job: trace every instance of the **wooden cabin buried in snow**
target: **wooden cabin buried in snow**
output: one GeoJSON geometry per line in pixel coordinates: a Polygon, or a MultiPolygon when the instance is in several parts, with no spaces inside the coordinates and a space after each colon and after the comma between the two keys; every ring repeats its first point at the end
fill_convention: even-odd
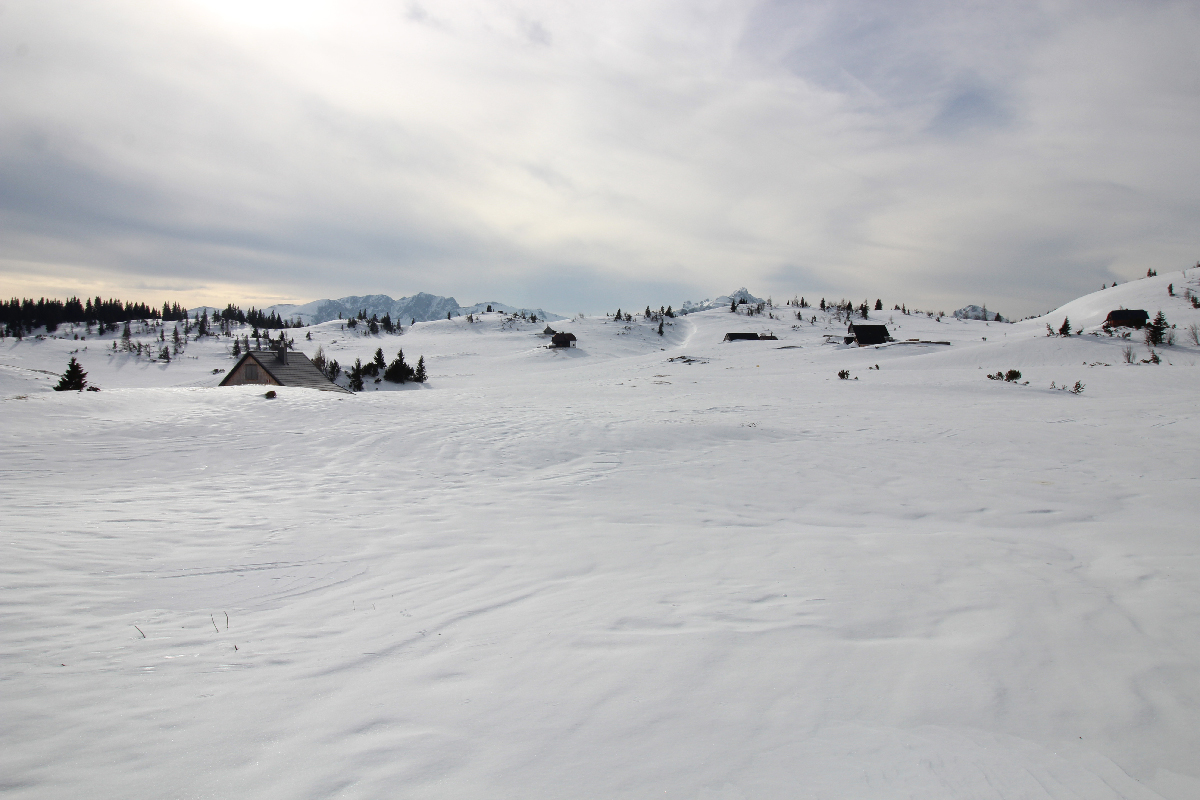
{"type": "Polygon", "coordinates": [[[574,347],[577,340],[577,338],[574,334],[566,332],[557,332],[552,336],[551,343],[551,347],[574,347]]]}
{"type": "Polygon", "coordinates": [[[1110,311],[1103,326],[1111,328],[1114,327],[1132,327],[1138,329],[1143,328],[1147,323],[1149,319],[1148,313],[1144,310],[1119,309],[1110,311]]]}
{"type": "Polygon", "coordinates": [[[224,386],[247,385],[297,387],[348,393],[345,389],[333,383],[303,353],[282,349],[278,351],[260,350],[248,351],[229,372],[219,385],[224,386]]]}
{"type": "Polygon", "coordinates": [[[772,334],[762,334],[751,332],[728,332],[722,340],[727,342],[732,341],[741,341],[746,340],[750,341],[767,340],[776,340],[779,338],[772,334]]]}
{"type": "Polygon", "coordinates": [[[847,334],[845,338],[845,344],[857,343],[859,347],[882,344],[892,340],[885,324],[861,324],[851,323],[848,328],[847,334]]]}

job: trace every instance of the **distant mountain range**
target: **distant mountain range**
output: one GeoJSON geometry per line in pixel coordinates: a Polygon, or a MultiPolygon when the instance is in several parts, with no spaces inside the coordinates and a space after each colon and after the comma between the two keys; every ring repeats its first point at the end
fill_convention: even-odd
{"type": "Polygon", "coordinates": [[[963,308],[957,310],[953,312],[953,316],[958,319],[967,319],[1006,322],[1011,321],[1003,317],[996,312],[976,305],[968,305],[963,308]]]}
{"type": "Polygon", "coordinates": [[[714,299],[706,299],[697,303],[686,301],[678,308],[678,313],[683,314],[693,313],[714,308],[728,308],[734,300],[748,304],[758,304],[766,301],[749,293],[747,288],[743,287],[728,295],[718,297],[714,299]]]}
{"type": "Polygon", "coordinates": [[[495,312],[536,314],[539,320],[551,321],[565,319],[560,315],[546,312],[542,309],[519,308],[494,301],[479,303],[469,306],[460,306],[455,298],[422,293],[397,299],[381,294],[316,300],[302,305],[280,304],[261,309],[267,313],[274,312],[286,320],[300,319],[304,324],[316,324],[334,319],[353,317],[364,311],[368,317],[389,315],[393,321],[405,325],[414,321],[428,321],[447,318],[447,314],[455,316],[484,312],[490,305],[495,312]]]}

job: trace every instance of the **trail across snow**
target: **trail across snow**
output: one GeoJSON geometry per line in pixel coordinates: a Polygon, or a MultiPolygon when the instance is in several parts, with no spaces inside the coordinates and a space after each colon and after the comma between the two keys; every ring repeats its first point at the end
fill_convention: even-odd
{"type": "MultiPolygon", "coordinates": [[[[221,343],[191,342],[185,358],[166,366],[111,353],[110,339],[0,342],[0,781],[5,797],[820,798],[1195,798],[1200,790],[1200,563],[1197,559],[1198,347],[1179,341],[1158,365],[1124,365],[1119,338],[1045,338],[1046,319],[1011,325],[876,313],[902,338],[953,342],[854,349],[822,342],[845,326],[797,321],[786,307],[774,319],[711,310],[672,321],[660,338],[651,323],[587,319],[554,324],[579,335],[578,349],[548,351],[537,327],[484,318],[420,323],[401,337],[360,337],[327,322],[296,343],[310,355],[318,344],[345,364],[378,348],[427,358],[431,382],[350,396],[283,388],[275,401],[250,388],[213,388],[231,361],[221,343]],[[74,349],[101,393],[48,391],[74,349]],[[773,330],[779,341],[721,343],[728,330],[773,330]],[[1030,385],[988,381],[984,373],[1019,368],[1030,385]],[[1048,388],[1050,382],[1087,385],[1080,396],[1048,388]]],[[[1200,314],[1165,298],[1166,276],[1106,290],[1114,306],[1162,308],[1181,331],[1200,314]]],[[[1175,275],[1176,293],[1197,279],[1175,275]]]]}

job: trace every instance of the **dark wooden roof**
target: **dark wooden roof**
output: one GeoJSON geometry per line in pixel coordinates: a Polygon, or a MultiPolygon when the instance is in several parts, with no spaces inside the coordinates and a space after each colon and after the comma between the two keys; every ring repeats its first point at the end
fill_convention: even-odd
{"type": "Polygon", "coordinates": [[[854,337],[859,345],[868,345],[881,344],[886,342],[891,338],[885,324],[868,324],[850,323],[848,333],[854,337]]]}
{"type": "Polygon", "coordinates": [[[758,333],[752,332],[730,332],[725,335],[724,341],[751,340],[757,340],[760,338],[758,333]]]}
{"type": "Polygon", "coordinates": [[[552,338],[552,344],[559,347],[570,346],[570,343],[577,340],[577,338],[573,333],[565,332],[556,332],[552,338]]]}
{"type": "Polygon", "coordinates": [[[252,359],[265,371],[282,386],[317,389],[323,391],[350,392],[329,380],[304,353],[296,351],[286,352],[286,363],[274,351],[264,350],[247,351],[220,384],[224,386],[246,359],[252,359]]]}
{"type": "Polygon", "coordinates": [[[1140,327],[1146,324],[1150,318],[1146,310],[1122,309],[1110,311],[1105,321],[1116,326],[1129,326],[1140,327]]]}

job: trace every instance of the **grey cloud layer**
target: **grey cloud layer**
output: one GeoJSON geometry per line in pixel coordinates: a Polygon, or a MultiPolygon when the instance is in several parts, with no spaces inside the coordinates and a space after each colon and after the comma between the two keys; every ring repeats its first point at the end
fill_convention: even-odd
{"type": "Polygon", "coordinates": [[[108,2],[8,2],[0,24],[0,273],[34,286],[39,276],[95,274],[115,286],[162,282],[267,287],[300,299],[363,292],[455,294],[572,311],[713,296],[741,284],[766,293],[824,292],[954,306],[981,301],[1015,316],[1044,309],[1106,281],[1196,261],[1200,166],[1192,139],[1200,119],[1200,16],[1193,4],[713,3],[569,4],[408,4],[176,0],[159,4],[108,2]]]}

